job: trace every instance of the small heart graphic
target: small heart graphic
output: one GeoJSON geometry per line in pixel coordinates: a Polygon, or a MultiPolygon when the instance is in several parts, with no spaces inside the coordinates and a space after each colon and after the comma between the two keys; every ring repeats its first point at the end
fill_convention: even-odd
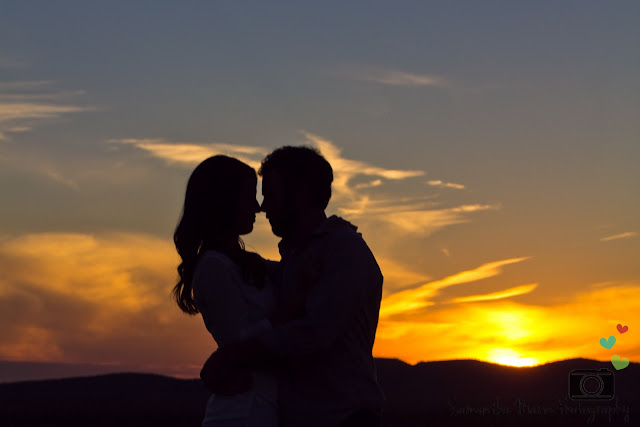
{"type": "Polygon", "coordinates": [[[616,339],[615,336],[610,336],[608,339],[602,338],[599,340],[601,346],[607,349],[611,349],[614,345],[616,343],[616,339]]]}
{"type": "Polygon", "coordinates": [[[619,355],[614,355],[611,357],[611,361],[613,365],[616,370],[620,370],[626,368],[629,364],[629,360],[626,358],[620,359],[619,355]]]}
{"type": "Polygon", "coordinates": [[[623,326],[620,324],[618,324],[617,327],[617,329],[621,334],[627,332],[628,330],[628,326],[623,326]]]}

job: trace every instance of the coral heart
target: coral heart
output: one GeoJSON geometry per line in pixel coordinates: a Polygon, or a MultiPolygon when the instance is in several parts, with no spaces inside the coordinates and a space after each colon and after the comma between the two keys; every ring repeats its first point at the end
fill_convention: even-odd
{"type": "Polygon", "coordinates": [[[616,339],[615,336],[610,336],[608,339],[602,338],[599,340],[601,346],[607,349],[611,349],[614,345],[616,343],[616,339]]]}
{"type": "Polygon", "coordinates": [[[626,368],[629,364],[629,360],[626,358],[620,359],[619,355],[614,355],[611,357],[611,361],[613,365],[616,370],[620,370],[626,368]]]}
{"type": "Polygon", "coordinates": [[[620,324],[618,324],[617,327],[617,329],[621,334],[627,332],[628,330],[628,326],[623,326],[620,324]]]}

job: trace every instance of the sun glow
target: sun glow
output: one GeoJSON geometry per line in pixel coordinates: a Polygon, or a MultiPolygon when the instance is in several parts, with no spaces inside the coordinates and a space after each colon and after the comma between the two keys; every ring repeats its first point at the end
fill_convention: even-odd
{"type": "Polygon", "coordinates": [[[539,359],[534,357],[521,357],[521,353],[511,349],[505,348],[494,348],[487,352],[486,360],[503,365],[518,367],[527,367],[539,365],[539,359]]]}

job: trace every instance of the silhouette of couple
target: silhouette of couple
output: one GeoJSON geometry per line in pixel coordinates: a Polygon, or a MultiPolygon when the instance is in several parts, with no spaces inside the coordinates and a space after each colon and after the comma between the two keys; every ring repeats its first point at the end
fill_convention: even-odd
{"type": "Polygon", "coordinates": [[[180,279],[173,292],[179,307],[188,314],[200,314],[219,347],[204,364],[200,376],[212,393],[207,403],[203,426],[331,427],[380,426],[383,394],[379,386],[372,351],[378,321],[383,278],[375,258],[355,226],[337,216],[326,217],[325,210],[331,196],[332,167],[315,148],[285,146],[275,150],[264,159],[258,172],[262,179],[263,206],[256,201],[257,174],[251,167],[234,158],[220,155],[208,158],[195,168],[187,184],[183,213],[174,234],[174,242],[182,261],[178,268],[180,279]],[[270,261],[246,250],[240,236],[251,233],[256,216],[261,211],[265,212],[275,235],[281,238],[279,245],[281,261],[270,261]]]}

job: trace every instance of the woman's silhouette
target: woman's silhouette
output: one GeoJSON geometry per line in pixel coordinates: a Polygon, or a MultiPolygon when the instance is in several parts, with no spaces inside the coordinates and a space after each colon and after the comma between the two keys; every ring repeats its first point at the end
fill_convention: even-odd
{"type": "MultiPolygon", "coordinates": [[[[256,199],[257,174],[251,167],[234,158],[218,155],[207,159],[195,168],[188,181],[182,215],[174,234],[174,243],[182,261],[178,268],[180,278],[172,292],[181,310],[192,315],[201,313],[206,326],[221,349],[229,343],[254,337],[272,327],[266,316],[274,314],[275,302],[272,274],[277,274],[278,263],[262,259],[258,254],[246,251],[240,236],[251,232],[260,206],[256,199]]],[[[230,383],[226,388],[232,392],[243,391],[232,395],[213,394],[208,401],[203,426],[277,426],[277,384],[273,370],[254,369],[250,371],[230,373],[230,383]]]]}

